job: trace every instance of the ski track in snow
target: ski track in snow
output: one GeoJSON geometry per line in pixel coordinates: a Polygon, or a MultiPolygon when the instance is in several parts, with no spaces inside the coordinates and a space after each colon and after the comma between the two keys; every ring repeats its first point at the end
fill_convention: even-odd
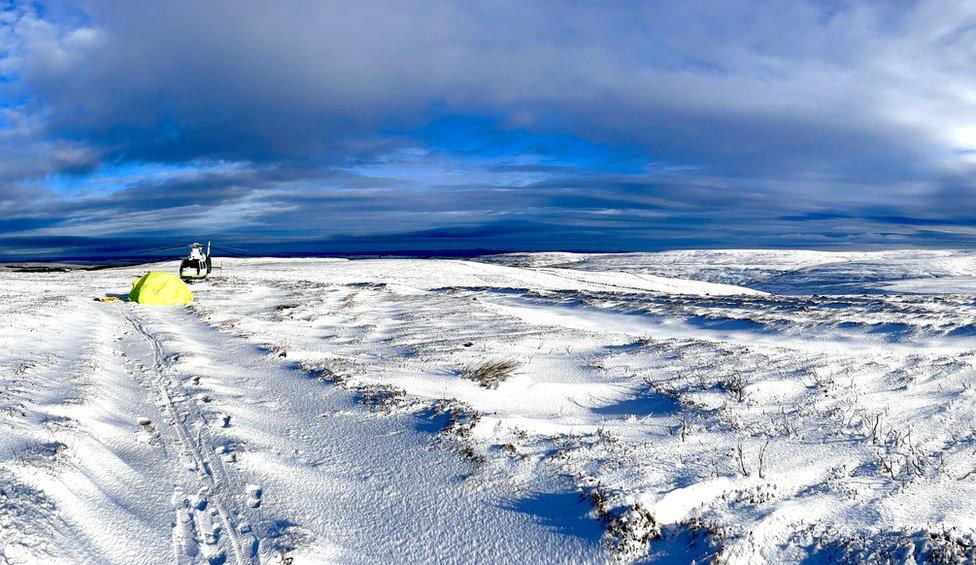
{"type": "MultiPolygon", "coordinates": [[[[189,457],[201,483],[197,496],[205,494],[207,498],[201,498],[191,506],[198,511],[185,518],[183,513],[191,507],[190,498],[173,495],[177,501],[177,524],[187,520],[192,522],[196,539],[192,541],[184,539],[177,533],[175,552],[179,563],[193,557],[194,551],[187,551],[186,546],[191,543],[195,545],[207,537],[207,533],[200,531],[207,515],[201,512],[211,505],[218,517],[235,563],[242,565],[252,564],[257,540],[242,540],[238,532],[238,526],[232,519],[226,503],[222,499],[229,488],[227,476],[221,464],[213,455],[215,447],[205,439],[209,437],[206,421],[197,415],[193,415],[198,428],[195,439],[185,423],[190,415],[178,409],[167,386],[174,386],[176,393],[185,398],[187,394],[180,389],[177,381],[166,381],[165,374],[167,366],[162,347],[158,339],[144,329],[142,324],[130,313],[123,311],[124,316],[136,331],[146,339],[152,350],[152,375],[168,414],[168,419],[182,446],[184,455],[189,457]]],[[[211,555],[211,561],[220,560],[221,552],[211,555]]]]}
{"type": "Polygon", "coordinates": [[[298,562],[483,562],[702,561],[719,555],[731,563],[953,558],[972,559],[976,506],[976,445],[970,423],[976,412],[976,254],[955,251],[854,253],[754,251],[686,251],[627,255],[523,254],[487,258],[483,261],[267,259],[225,260],[220,278],[193,286],[198,301],[188,309],[91,303],[90,297],[123,290],[148,267],[56,274],[0,273],[0,487],[7,502],[0,510],[0,556],[11,562],[298,562]],[[514,368],[489,389],[466,377],[479,362],[509,360],[514,368]]]}

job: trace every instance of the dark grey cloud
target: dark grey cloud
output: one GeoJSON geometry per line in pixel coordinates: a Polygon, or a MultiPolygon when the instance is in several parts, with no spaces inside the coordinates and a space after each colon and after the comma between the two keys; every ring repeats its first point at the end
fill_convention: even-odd
{"type": "Polygon", "coordinates": [[[59,242],[84,255],[111,248],[113,237],[127,254],[151,252],[162,246],[179,246],[186,239],[213,239],[229,246],[250,251],[329,252],[557,249],[598,251],[656,249],[679,247],[789,247],[801,240],[806,247],[852,247],[965,244],[973,239],[960,229],[972,228],[976,223],[961,217],[945,219],[901,216],[874,205],[848,208],[847,212],[809,211],[810,202],[799,203],[778,191],[762,192],[733,184],[650,181],[630,177],[595,179],[584,177],[539,182],[519,187],[486,184],[409,190],[387,179],[358,178],[356,190],[342,187],[349,174],[337,175],[337,186],[308,188],[303,174],[292,176],[267,168],[173,175],[171,179],[140,182],[106,195],[54,196],[38,204],[35,216],[16,217],[0,225],[8,234],[0,254],[10,254],[10,249],[49,249],[59,242]],[[708,199],[719,192],[724,198],[708,199]]]}
{"type": "Polygon", "coordinates": [[[679,2],[519,2],[465,3],[436,0],[330,2],[312,1],[116,2],[85,0],[8,4],[0,14],[0,231],[38,238],[128,235],[251,234],[253,239],[386,244],[400,236],[407,241],[570,247],[595,241],[606,248],[702,244],[771,245],[929,244],[971,242],[976,152],[976,6],[956,1],[883,2],[718,0],[679,2]],[[449,129],[431,135],[431,125],[457,116],[487,120],[478,128],[449,129]],[[619,164],[584,156],[598,147],[639,170],[621,173],[619,164]],[[106,189],[96,183],[115,169],[126,171],[106,189]],[[142,164],[177,168],[176,173],[144,173],[142,164]],[[587,142],[567,151],[553,136],[587,142]]]}
{"type": "Polygon", "coordinates": [[[87,2],[87,26],[32,21],[17,26],[23,85],[47,105],[51,130],[96,141],[103,149],[130,158],[158,160],[201,158],[242,159],[367,155],[398,144],[389,134],[421,126],[442,113],[492,114],[533,129],[569,131],[601,140],[627,140],[644,145],[653,159],[704,166],[727,172],[844,172],[886,178],[924,172],[950,143],[938,137],[939,120],[954,116],[943,107],[959,104],[962,93],[934,82],[972,68],[970,59],[957,54],[973,40],[965,25],[974,15],[959,3],[931,2],[915,5],[797,2],[645,2],[614,5],[554,2],[518,3],[403,2],[394,7],[384,2],[87,2]]]}

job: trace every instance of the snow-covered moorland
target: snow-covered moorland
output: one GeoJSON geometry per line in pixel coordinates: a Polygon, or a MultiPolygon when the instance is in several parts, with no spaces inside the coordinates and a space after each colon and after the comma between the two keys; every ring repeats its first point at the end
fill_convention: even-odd
{"type": "Polygon", "coordinates": [[[976,559],[976,254],[948,251],[837,253],[772,251],[686,251],[627,255],[521,254],[470,260],[224,259],[214,280],[194,285],[195,305],[171,308],[94,302],[93,297],[126,292],[132,279],[150,269],[173,270],[172,264],[58,273],[0,272],[0,559],[10,562],[243,563],[270,562],[564,562],[721,560],[729,563],[906,560],[952,562],[976,559]]]}

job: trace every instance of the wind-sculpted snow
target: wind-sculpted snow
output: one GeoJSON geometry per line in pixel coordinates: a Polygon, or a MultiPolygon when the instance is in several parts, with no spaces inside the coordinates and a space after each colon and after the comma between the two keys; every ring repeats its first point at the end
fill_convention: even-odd
{"type": "MultiPolygon", "coordinates": [[[[976,275],[976,253],[948,250],[907,250],[876,252],[838,252],[775,250],[715,250],[711,251],[675,251],[647,254],[589,254],[551,253],[503,255],[486,258],[494,263],[535,267],[560,267],[592,271],[610,271],[674,277],[739,285],[782,294],[855,294],[884,292],[892,281],[904,289],[910,288],[913,282],[922,281],[929,285],[941,281],[947,283],[935,292],[956,292],[965,294],[972,292],[971,282],[976,275]]],[[[932,292],[934,285],[922,292],[932,292]]]]}
{"type": "MultiPolygon", "coordinates": [[[[478,562],[486,555],[505,561],[548,562],[600,562],[603,558],[598,525],[585,517],[585,507],[573,498],[572,485],[552,474],[522,479],[518,494],[472,478],[473,464],[420,428],[448,413],[448,407],[429,417],[370,411],[352,392],[320,380],[265,348],[215,330],[187,308],[156,308],[124,303],[96,303],[91,298],[124,290],[143,268],[70,274],[5,274],[0,282],[2,300],[0,426],[0,563],[93,563],[478,562]],[[556,516],[554,523],[541,521],[539,515],[556,516]]],[[[200,288],[200,301],[211,291],[200,288]]],[[[264,305],[278,304],[268,295],[264,305]]]]}
{"type": "Polygon", "coordinates": [[[85,273],[1,275],[5,349],[1,423],[15,433],[0,436],[0,486],[13,502],[0,511],[0,546],[9,560],[80,555],[153,556],[164,549],[181,560],[401,560],[628,561],[701,562],[972,561],[976,488],[976,256],[963,252],[824,253],[767,251],[689,252],[618,255],[545,254],[491,257],[485,261],[261,259],[222,260],[218,278],[193,287],[198,301],[188,309],[152,310],[130,304],[92,304],[88,295],[122,290],[145,267],[85,273]],[[139,524],[111,538],[87,522],[120,524],[116,509],[126,509],[139,524]],[[138,501],[112,485],[141,476],[138,501]],[[89,483],[111,494],[111,503],[90,493],[89,483]],[[140,415],[151,419],[154,432],[132,424],[140,415]],[[64,296],[63,283],[85,297],[64,296]]]}

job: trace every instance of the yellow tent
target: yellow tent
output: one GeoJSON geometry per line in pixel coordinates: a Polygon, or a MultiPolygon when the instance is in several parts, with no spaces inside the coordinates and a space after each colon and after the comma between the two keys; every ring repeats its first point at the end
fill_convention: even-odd
{"type": "Polygon", "coordinates": [[[193,295],[185,283],[177,275],[161,272],[150,272],[133,283],[131,292],[129,294],[129,300],[141,304],[162,305],[187,304],[193,302],[193,295]]]}

